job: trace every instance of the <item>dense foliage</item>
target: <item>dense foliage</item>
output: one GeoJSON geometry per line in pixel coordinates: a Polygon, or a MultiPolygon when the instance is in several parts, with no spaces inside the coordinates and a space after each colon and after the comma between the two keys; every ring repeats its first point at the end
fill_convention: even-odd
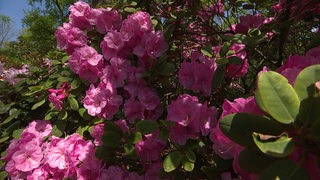
{"type": "MultiPolygon", "coordinates": [[[[320,40],[319,27],[320,3],[315,0],[286,0],[274,1],[248,0],[234,1],[210,0],[194,1],[190,0],[92,1],[90,6],[87,2],[57,1],[34,1],[30,3],[45,2],[46,12],[35,9],[24,18],[28,28],[24,37],[29,37],[27,48],[33,48],[31,56],[15,56],[27,60],[38,59],[37,63],[26,65],[18,69],[6,67],[0,62],[0,128],[1,168],[0,177],[9,177],[15,179],[116,179],[269,179],[316,179],[319,174],[320,115],[318,110],[320,89],[320,40]],[[51,17],[61,17],[58,22],[51,17]],[[58,50],[51,49],[56,45],[58,50]]],[[[7,53],[4,58],[10,59],[7,53]]],[[[9,45],[7,52],[11,52],[9,45]]]]}

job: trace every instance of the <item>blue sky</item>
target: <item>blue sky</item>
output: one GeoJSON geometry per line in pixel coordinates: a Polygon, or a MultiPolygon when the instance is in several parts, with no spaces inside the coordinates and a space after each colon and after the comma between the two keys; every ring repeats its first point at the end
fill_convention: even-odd
{"type": "Polygon", "coordinates": [[[11,40],[17,39],[16,38],[19,34],[19,33],[22,28],[21,20],[24,16],[24,10],[27,10],[31,8],[28,4],[28,0],[0,0],[0,14],[2,14],[10,17],[13,22],[13,31],[14,36],[10,38],[12,39],[11,40]]]}

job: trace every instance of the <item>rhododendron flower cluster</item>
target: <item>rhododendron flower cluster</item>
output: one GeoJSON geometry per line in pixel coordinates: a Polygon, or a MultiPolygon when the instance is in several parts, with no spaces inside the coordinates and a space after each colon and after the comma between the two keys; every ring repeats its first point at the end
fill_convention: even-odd
{"type": "Polygon", "coordinates": [[[3,159],[7,161],[5,168],[11,178],[16,179],[46,179],[50,178],[59,179],[67,178],[88,179],[99,179],[105,169],[101,161],[96,158],[94,154],[94,146],[91,141],[87,141],[77,134],[73,134],[64,138],[59,138],[51,135],[52,127],[48,121],[41,120],[37,120],[30,123],[22,133],[20,139],[14,139],[7,150],[8,154],[3,159]]]}
{"type": "MultiPolygon", "coordinates": [[[[213,143],[212,147],[216,154],[225,159],[233,159],[233,168],[235,172],[239,173],[244,177],[248,175],[247,172],[244,171],[240,169],[237,161],[238,159],[239,153],[245,148],[235,143],[231,140],[225,135],[224,135],[220,129],[219,125],[217,125],[217,126],[211,129],[210,138],[213,143]]],[[[242,112],[243,113],[250,113],[260,115],[264,114],[263,113],[256,104],[254,97],[250,97],[245,99],[244,98],[240,98],[236,99],[232,102],[225,100],[222,106],[223,110],[223,111],[220,118],[221,119],[225,116],[230,114],[242,112]]]]}
{"type": "Polygon", "coordinates": [[[109,8],[94,9],[84,2],[79,1],[70,7],[69,23],[65,23],[63,27],[59,27],[55,34],[58,41],[57,48],[66,50],[71,56],[69,60],[69,64],[72,71],[78,74],[81,78],[86,80],[91,83],[100,82],[96,88],[92,83],[82,102],[90,115],[111,119],[114,114],[118,112],[118,108],[124,103],[124,112],[129,121],[133,123],[135,119],[156,119],[161,115],[162,109],[160,106],[160,100],[156,92],[153,88],[149,87],[143,78],[143,74],[147,69],[154,66],[158,57],[169,48],[164,39],[162,32],[154,30],[149,14],[142,12],[138,12],[129,16],[123,20],[120,14],[116,11],[109,8]],[[89,38],[86,32],[93,30],[93,26],[104,36],[100,46],[102,50],[102,56],[89,44],[89,38]],[[130,94],[127,100],[117,94],[117,88],[123,88],[130,94]],[[134,56],[138,57],[138,67],[130,59],[134,56]]]}
{"type": "Polygon", "coordinates": [[[217,111],[215,107],[208,107],[206,101],[204,104],[200,103],[197,97],[188,95],[189,94],[183,94],[178,97],[175,101],[173,101],[168,105],[167,110],[168,111],[167,120],[175,122],[174,126],[170,130],[170,139],[174,142],[178,143],[182,145],[185,144],[188,139],[195,139],[199,137],[201,132],[203,136],[208,135],[210,129],[216,125],[217,111]]]}
{"type": "Polygon", "coordinates": [[[55,109],[62,111],[63,100],[68,97],[68,92],[71,87],[70,85],[67,85],[67,83],[62,83],[59,89],[50,89],[48,90],[50,93],[48,97],[49,97],[49,101],[54,105],[55,109]]]}
{"type": "Polygon", "coordinates": [[[23,65],[21,69],[12,68],[6,69],[8,70],[4,69],[4,63],[0,62],[0,79],[2,79],[12,85],[16,84],[18,82],[24,78],[17,78],[17,75],[21,74],[28,75],[29,73],[29,66],[27,65],[23,65]]]}

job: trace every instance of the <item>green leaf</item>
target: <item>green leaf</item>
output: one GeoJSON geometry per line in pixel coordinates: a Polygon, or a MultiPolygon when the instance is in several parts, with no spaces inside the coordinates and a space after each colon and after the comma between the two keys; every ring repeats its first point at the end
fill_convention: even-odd
{"type": "Polygon", "coordinates": [[[240,58],[236,56],[230,56],[232,57],[228,57],[229,63],[231,64],[235,64],[239,65],[243,64],[243,60],[240,58]]]}
{"type": "Polygon", "coordinates": [[[264,154],[274,157],[285,157],[289,155],[293,150],[294,146],[294,143],[291,137],[290,139],[286,133],[274,141],[266,140],[265,141],[260,139],[258,134],[254,132],[253,137],[254,141],[257,146],[264,154]]]}
{"type": "Polygon", "coordinates": [[[289,160],[285,159],[286,160],[281,160],[276,162],[272,164],[262,172],[260,177],[259,180],[269,180],[273,179],[286,180],[309,180],[309,177],[307,172],[303,169],[293,162],[289,160]]]}
{"type": "Polygon", "coordinates": [[[79,79],[74,79],[71,84],[71,89],[76,89],[80,86],[81,82],[79,79]]]}
{"type": "Polygon", "coordinates": [[[123,135],[123,131],[121,129],[118,125],[111,121],[106,121],[104,124],[104,132],[114,132],[120,135],[121,136],[123,135]]]}
{"type": "Polygon", "coordinates": [[[288,84],[288,80],[277,72],[269,71],[259,75],[258,80],[257,90],[255,95],[258,100],[257,102],[260,107],[269,114],[276,120],[284,124],[289,124],[294,122],[299,110],[300,101],[292,86],[288,84]]]}
{"type": "Polygon", "coordinates": [[[184,156],[185,157],[182,157],[181,161],[183,169],[189,172],[193,170],[194,168],[194,162],[187,161],[189,160],[184,156]]]}
{"type": "Polygon", "coordinates": [[[113,131],[106,131],[102,136],[102,138],[101,138],[105,146],[115,148],[120,146],[121,144],[121,138],[122,138],[121,134],[118,133],[113,131]]]}
{"type": "Polygon", "coordinates": [[[10,103],[10,104],[3,105],[5,104],[0,105],[0,114],[3,114],[8,112],[11,107],[14,103],[10,103]]]}
{"type": "Polygon", "coordinates": [[[131,144],[126,144],[124,145],[125,155],[134,155],[135,153],[135,146],[131,144]]]}
{"type": "Polygon", "coordinates": [[[264,154],[261,152],[253,150],[248,149],[244,149],[244,150],[240,152],[238,159],[238,163],[241,169],[251,173],[260,173],[265,169],[271,164],[280,159],[278,158],[272,157],[264,154]]]}
{"type": "Polygon", "coordinates": [[[221,57],[225,57],[228,52],[230,48],[231,44],[230,42],[224,42],[223,45],[222,45],[220,50],[218,54],[220,58],[221,57]]]}
{"type": "Polygon", "coordinates": [[[163,167],[165,172],[170,172],[176,169],[180,164],[182,157],[181,153],[179,151],[176,151],[169,153],[165,158],[163,162],[163,167]]]}
{"type": "Polygon", "coordinates": [[[221,65],[229,63],[229,59],[228,58],[222,57],[223,58],[218,58],[216,61],[217,64],[221,65]]]}
{"type": "Polygon", "coordinates": [[[201,53],[206,56],[210,58],[212,58],[212,53],[211,52],[212,50],[206,48],[202,48],[204,49],[201,49],[201,53]]]}
{"type": "Polygon", "coordinates": [[[195,153],[191,150],[189,149],[185,151],[185,154],[188,160],[189,161],[194,163],[196,161],[196,157],[195,153]]]}
{"type": "Polygon", "coordinates": [[[313,124],[311,131],[313,136],[319,141],[320,139],[320,120],[318,121],[317,122],[313,124]]]}
{"type": "Polygon", "coordinates": [[[66,127],[66,123],[68,122],[61,120],[57,120],[54,124],[52,130],[52,135],[59,137],[61,137],[64,133],[66,127]]]}
{"type": "Polygon", "coordinates": [[[95,154],[97,158],[107,161],[116,156],[115,149],[110,147],[104,146],[105,145],[96,147],[96,151],[95,154]]]}
{"type": "Polygon", "coordinates": [[[320,81],[320,66],[319,64],[317,65],[313,65],[306,68],[301,71],[298,75],[296,79],[294,84],[294,88],[300,100],[301,101],[305,99],[310,96],[313,96],[313,94],[310,94],[310,87],[314,87],[314,84],[318,81],[320,81]]]}
{"type": "Polygon", "coordinates": [[[79,107],[78,102],[74,97],[68,97],[68,101],[70,105],[70,108],[73,110],[78,111],[79,107]]]}
{"type": "Polygon", "coordinates": [[[154,131],[158,129],[159,126],[157,122],[155,121],[145,120],[141,120],[143,121],[139,121],[136,125],[137,129],[143,134],[150,134],[154,132],[154,131]]]}
{"type": "Polygon", "coordinates": [[[68,115],[67,111],[61,111],[58,116],[59,121],[60,120],[64,120],[67,119],[68,115]]]}
{"type": "Polygon", "coordinates": [[[7,175],[8,175],[7,172],[3,171],[0,171],[0,179],[4,179],[2,180],[6,179],[7,175]]]}
{"type": "Polygon", "coordinates": [[[309,126],[318,121],[320,121],[320,110],[319,112],[320,97],[312,98],[314,97],[309,97],[301,101],[300,106],[299,113],[297,117],[297,121],[298,120],[307,126],[309,126]]]}
{"type": "Polygon", "coordinates": [[[21,112],[21,111],[20,109],[12,108],[14,109],[10,109],[9,113],[9,117],[7,117],[4,121],[0,123],[0,127],[1,126],[5,124],[8,123],[12,120],[17,118],[21,112]]]}
{"type": "Polygon", "coordinates": [[[9,136],[4,136],[6,137],[1,137],[0,139],[0,143],[2,143],[8,140],[9,138],[9,136]]]}
{"type": "Polygon", "coordinates": [[[24,129],[17,129],[13,131],[12,136],[13,138],[18,139],[19,139],[24,129]]]}
{"type": "Polygon", "coordinates": [[[136,132],[134,133],[130,133],[127,137],[126,139],[128,143],[129,142],[135,144],[141,140],[142,138],[142,134],[140,132],[136,132]]]}
{"type": "Polygon", "coordinates": [[[267,135],[272,135],[276,136],[281,134],[283,131],[281,124],[271,119],[257,115],[244,113],[238,113],[236,114],[231,114],[226,116],[222,119],[221,119],[219,123],[221,131],[226,135],[232,140],[237,143],[244,146],[254,148],[256,147],[255,143],[253,142],[252,133],[256,132],[259,133],[267,135]]]}
{"type": "Polygon", "coordinates": [[[163,128],[161,128],[160,133],[160,137],[163,141],[167,141],[169,137],[169,131],[167,129],[163,128]]]}
{"type": "Polygon", "coordinates": [[[221,64],[223,65],[218,65],[216,70],[213,76],[211,84],[211,91],[213,92],[217,90],[221,85],[224,79],[225,72],[226,66],[225,64],[221,64]]]}
{"type": "Polygon", "coordinates": [[[32,106],[31,110],[34,110],[43,105],[46,101],[46,99],[44,99],[36,103],[32,106]]]}
{"type": "Polygon", "coordinates": [[[131,7],[126,7],[125,6],[124,11],[131,13],[135,12],[136,9],[131,7]]]}

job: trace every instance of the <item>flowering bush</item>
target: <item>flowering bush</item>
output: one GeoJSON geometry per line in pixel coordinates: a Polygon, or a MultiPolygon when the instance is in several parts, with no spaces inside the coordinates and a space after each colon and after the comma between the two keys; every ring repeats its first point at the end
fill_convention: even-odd
{"type": "MultiPolygon", "coordinates": [[[[51,63],[43,69],[31,66],[29,75],[17,83],[9,94],[15,94],[20,101],[16,103],[10,98],[3,100],[0,113],[6,117],[0,124],[2,141],[7,143],[0,148],[7,150],[2,156],[4,175],[14,179],[171,179],[179,178],[202,179],[273,179],[277,178],[316,179],[320,170],[319,161],[319,114],[316,108],[319,103],[320,61],[320,43],[312,41],[309,48],[301,45],[296,50],[306,55],[289,55],[292,51],[284,48],[290,26],[301,27],[290,22],[306,23],[304,8],[314,3],[310,13],[319,14],[319,3],[304,1],[300,4],[294,1],[281,1],[277,4],[246,1],[156,1],[148,3],[131,1],[121,2],[109,2],[112,7],[95,8],[80,0],[69,7],[69,20],[56,29],[57,49],[64,51],[51,54],[51,63]],[[298,10],[298,15],[292,14],[291,10],[298,10]],[[288,59],[283,58],[286,53],[288,59]]],[[[307,36],[320,37],[313,29],[307,36]]],[[[0,63],[1,76],[5,71],[0,63]]],[[[3,87],[10,87],[8,83],[3,83],[3,87]]],[[[299,35],[298,40],[304,39],[299,35]]]]}

